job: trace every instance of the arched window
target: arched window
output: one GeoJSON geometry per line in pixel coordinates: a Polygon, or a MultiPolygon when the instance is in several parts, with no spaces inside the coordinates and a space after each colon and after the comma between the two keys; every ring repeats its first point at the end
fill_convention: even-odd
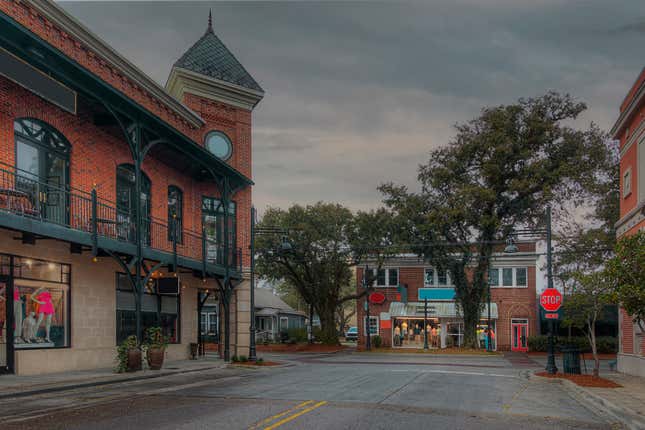
{"type": "Polygon", "coordinates": [[[14,133],[16,148],[16,188],[28,195],[34,209],[41,217],[60,224],[67,224],[68,218],[69,160],[71,146],[65,137],[50,125],[40,120],[28,118],[19,118],[14,121],[14,133]]]}
{"type": "Polygon", "coordinates": [[[135,224],[137,207],[141,207],[142,227],[142,236],[145,244],[150,244],[151,204],[151,181],[145,173],[141,172],[141,194],[139,197],[139,205],[137,205],[136,195],[135,172],[134,166],[130,164],[122,164],[117,167],[117,181],[116,185],[117,195],[117,223],[119,239],[126,240],[131,242],[135,240],[136,228],[135,224]]]}
{"type": "Polygon", "coordinates": [[[173,232],[172,227],[174,218],[175,236],[178,243],[182,243],[183,239],[183,192],[176,186],[172,185],[168,187],[168,240],[172,242],[173,240],[173,232]]]}

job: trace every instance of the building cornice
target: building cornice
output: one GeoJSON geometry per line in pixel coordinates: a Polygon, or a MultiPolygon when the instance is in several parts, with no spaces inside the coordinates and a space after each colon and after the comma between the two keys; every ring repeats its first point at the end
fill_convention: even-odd
{"type": "Polygon", "coordinates": [[[645,221],[645,199],[637,205],[623,216],[620,220],[615,223],[614,226],[616,230],[616,236],[619,237],[623,236],[627,231],[645,221]]]}
{"type": "Polygon", "coordinates": [[[620,114],[616,122],[612,128],[610,132],[611,136],[615,139],[619,139],[622,131],[627,125],[628,122],[639,107],[645,98],[645,79],[638,88],[629,104],[626,107],[620,114]]]}
{"type": "Polygon", "coordinates": [[[264,96],[264,92],[257,91],[198,73],[183,68],[173,67],[166,85],[166,90],[172,95],[179,100],[183,100],[185,94],[190,94],[231,105],[242,109],[253,110],[257,104],[261,101],[264,96]]]}
{"type": "Polygon", "coordinates": [[[122,56],[96,35],[54,2],[47,0],[23,0],[50,21],[93,51],[106,62],[119,71],[170,109],[194,127],[199,128],[205,124],[202,118],[170,94],[160,85],[129,61],[122,56]]]}

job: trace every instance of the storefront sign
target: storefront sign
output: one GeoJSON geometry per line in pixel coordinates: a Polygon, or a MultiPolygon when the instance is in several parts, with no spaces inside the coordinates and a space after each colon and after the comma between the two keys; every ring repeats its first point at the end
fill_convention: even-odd
{"type": "Polygon", "coordinates": [[[384,302],[386,300],[386,296],[383,293],[379,292],[374,292],[369,295],[369,299],[370,303],[376,304],[380,304],[384,302]]]}
{"type": "Polygon", "coordinates": [[[418,296],[419,300],[445,300],[450,301],[454,300],[455,293],[453,288],[418,288],[418,296]]]}

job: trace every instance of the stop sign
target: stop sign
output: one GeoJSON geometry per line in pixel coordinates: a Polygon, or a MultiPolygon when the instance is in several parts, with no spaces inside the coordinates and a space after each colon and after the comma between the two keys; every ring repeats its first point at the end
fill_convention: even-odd
{"type": "Polygon", "coordinates": [[[540,303],[543,309],[548,312],[557,312],[560,308],[562,304],[562,295],[557,289],[553,288],[547,288],[541,295],[540,299],[540,303]]]}

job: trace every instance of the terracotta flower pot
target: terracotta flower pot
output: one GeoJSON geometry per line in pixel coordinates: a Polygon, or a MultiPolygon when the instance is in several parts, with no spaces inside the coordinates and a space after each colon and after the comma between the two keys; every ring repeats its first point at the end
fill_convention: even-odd
{"type": "Polygon", "coordinates": [[[132,372],[137,371],[142,369],[142,353],[139,348],[129,349],[127,355],[127,371],[132,372]]]}
{"type": "Polygon", "coordinates": [[[164,360],[165,352],[165,348],[149,348],[147,352],[147,359],[150,370],[161,370],[164,360]]]}

